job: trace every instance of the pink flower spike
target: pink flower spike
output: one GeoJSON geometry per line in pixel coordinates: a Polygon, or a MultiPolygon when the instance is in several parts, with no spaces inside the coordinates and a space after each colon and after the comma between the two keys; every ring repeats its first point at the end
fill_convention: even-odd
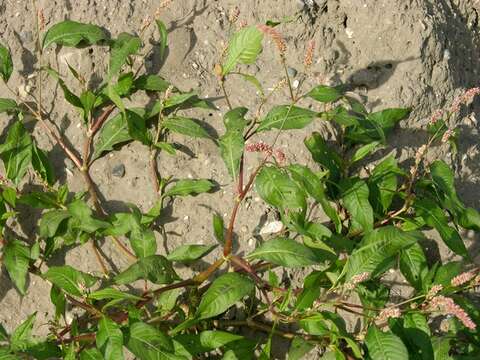
{"type": "Polygon", "coordinates": [[[455,277],[451,280],[451,285],[457,287],[469,282],[471,280],[475,277],[476,273],[473,271],[469,271],[471,272],[465,272],[455,277]]]}
{"type": "Polygon", "coordinates": [[[451,315],[456,317],[466,327],[471,330],[476,330],[476,325],[469,316],[460,306],[455,303],[453,299],[439,295],[431,299],[427,307],[431,311],[437,311],[444,315],[451,315]]]}

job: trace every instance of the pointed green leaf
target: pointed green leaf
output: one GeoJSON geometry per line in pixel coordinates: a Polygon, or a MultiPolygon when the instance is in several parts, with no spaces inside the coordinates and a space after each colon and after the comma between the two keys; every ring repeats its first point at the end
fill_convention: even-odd
{"type": "Polygon", "coordinates": [[[171,261],[181,262],[184,263],[188,263],[199,259],[205,256],[215,249],[218,245],[199,245],[193,244],[195,245],[182,245],[178,247],[174,250],[168,254],[167,259],[171,261]]]}
{"type": "Polygon", "coordinates": [[[350,161],[350,164],[354,164],[355,162],[359,161],[371,153],[377,150],[381,143],[377,141],[373,142],[362,146],[355,152],[350,161]]]}
{"type": "Polygon", "coordinates": [[[263,33],[254,26],[246,27],[234,34],[230,41],[226,60],[223,66],[222,75],[226,75],[232,71],[238,63],[246,64],[250,64],[254,63],[262,48],[263,33]]]}
{"type": "Polygon", "coordinates": [[[189,118],[176,116],[177,117],[168,118],[161,122],[162,126],[173,132],[192,137],[205,138],[210,138],[210,136],[206,130],[199,124],[194,120],[189,118]]]}
{"type": "Polygon", "coordinates": [[[15,329],[10,338],[10,342],[12,350],[16,351],[20,350],[24,350],[32,341],[32,332],[35,320],[36,320],[36,312],[27,318],[22,324],[15,329]]]}
{"type": "Polygon", "coordinates": [[[416,201],[414,205],[417,214],[424,219],[427,225],[436,229],[447,246],[455,253],[464,257],[469,256],[463,240],[456,229],[448,225],[448,218],[440,207],[434,202],[428,199],[422,199],[416,201]]]}
{"type": "Polygon", "coordinates": [[[94,159],[97,159],[105,153],[113,150],[115,146],[122,143],[127,142],[132,140],[132,136],[130,135],[129,130],[127,119],[121,114],[117,114],[104,125],[100,131],[97,141],[95,145],[95,150],[93,156],[94,159]]]}
{"type": "Polygon", "coordinates": [[[409,354],[407,349],[400,338],[389,331],[385,332],[382,331],[373,324],[368,330],[365,340],[371,360],[409,360],[409,354]]]}
{"type": "Polygon", "coordinates": [[[318,163],[324,170],[329,171],[329,179],[333,182],[337,183],[340,179],[342,172],[342,166],[343,168],[342,160],[335,150],[328,146],[320,133],[314,132],[309,138],[305,139],[304,143],[311,154],[314,161],[318,163]]]}
{"type": "Polygon", "coordinates": [[[255,185],[256,190],[262,199],[269,204],[279,208],[293,210],[301,210],[306,208],[306,202],[305,195],[295,182],[288,177],[288,175],[278,168],[273,166],[269,166],[261,169],[256,178],[255,185]]]}
{"type": "Polygon", "coordinates": [[[333,87],[323,85],[319,85],[308,92],[306,96],[323,103],[327,103],[334,102],[340,99],[343,95],[343,89],[341,86],[333,87]]]}
{"type": "Polygon", "coordinates": [[[91,287],[98,280],[94,277],[88,274],[75,269],[70,266],[66,265],[64,266],[51,267],[47,272],[43,274],[43,277],[67,293],[71,295],[78,296],[82,296],[85,291],[85,289],[91,287]]]}
{"type": "Polygon", "coordinates": [[[5,82],[9,82],[8,81],[13,71],[13,64],[10,51],[9,49],[0,43],[0,75],[5,82]]]}
{"type": "Polygon", "coordinates": [[[237,179],[240,168],[240,164],[244,151],[244,147],[245,143],[244,138],[241,132],[233,130],[227,131],[227,133],[219,139],[220,153],[226,165],[228,172],[233,179],[237,179]]]}
{"type": "Polygon", "coordinates": [[[0,98],[0,113],[6,112],[9,113],[14,111],[18,109],[16,102],[14,100],[5,98],[0,98]]]}
{"type": "Polygon", "coordinates": [[[242,133],[247,125],[247,121],[245,120],[245,116],[248,111],[248,109],[244,107],[237,107],[227,112],[224,116],[224,124],[228,134],[229,131],[237,131],[242,133]]]}
{"type": "Polygon", "coordinates": [[[110,80],[120,72],[122,67],[127,61],[130,56],[136,54],[140,48],[142,43],[139,37],[131,35],[127,33],[121,33],[116,40],[114,40],[111,47],[109,68],[108,77],[110,80]]]}
{"type": "Polygon", "coordinates": [[[107,39],[107,35],[103,29],[95,25],[89,24],[85,24],[69,20],[67,20],[56,24],[49,28],[44,37],[42,47],[44,49],[53,43],[69,47],[76,47],[82,42],[90,45],[98,43],[99,41],[107,39]]]}
{"type": "Polygon", "coordinates": [[[197,313],[197,318],[204,319],[214,317],[226,311],[237,302],[249,294],[254,290],[254,283],[246,276],[235,273],[226,273],[215,280],[204,294],[200,302],[197,313]]]}
{"type": "Polygon", "coordinates": [[[155,360],[172,359],[181,360],[173,354],[174,350],[172,340],[164,334],[152,326],[142,322],[136,322],[131,325],[126,337],[126,346],[138,359],[145,360],[155,360]]]}
{"type": "Polygon", "coordinates": [[[300,267],[314,265],[318,264],[321,260],[317,256],[310,248],[292,239],[280,237],[278,237],[265,242],[248,255],[248,258],[259,259],[270,262],[274,264],[290,268],[300,267]]]}
{"type": "Polygon", "coordinates": [[[157,75],[143,75],[134,80],[134,85],[136,89],[150,91],[158,91],[162,92],[168,89],[170,83],[165,80],[157,75]]]}
{"type": "Polygon", "coordinates": [[[115,282],[120,285],[129,284],[139,279],[149,280],[156,284],[169,284],[178,279],[178,277],[174,270],[170,261],[161,255],[153,255],[140,259],[124,271],[115,277],[115,282]]]}
{"type": "Polygon", "coordinates": [[[373,229],[373,210],[369,200],[369,189],[365,181],[358,178],[344,179],[340,184],[340,187],[342,191],[342,200],[344,205],[351,217],[351,224],[350,231],[355,231],[360,229],[366,233],[373,229]]]}
{"type": "Polygon", "coordinates": [[[163,196],[182,196],[195,195],[207,192],[211,190],[215,186],[211,181],[203,179],[201,180],[197,180],[183,179],[174,183],[174,184],[163,196]]]}
{"type": "Polygon", "coordinates": [[[14,283],[21,294],[24,295],[26,288],[26,283],[30,261],[31,253],[30,255],[30,250],[26,245],[21,242],[17,240],[13,240],[8,242],[4,248],[3,257],[3,262],[7,270],[10,277],[14,283]]]}
{"type": "Polygon", "coordinates": [[[157,29],[158,27],[160,37],[159,42],[159,61],[163,61],[165,56],[165,52],[168,44],[168,34],[166,26],[161,20],[157,19],[156,18],[157,29]]]}
{"type": "Polygon", "coordinates": [[[257,129],[257,132],[273,129],[280,129],[284,130],[293,129],[302,129],[312,122],[317,115],[317,113],[307,109],[289,105],[282,105],[272,108],[262,121],[257,129]]]}
{"type": "Polygon", "coordinates": [[[112,320],[106,317],[102,317],[98,324],[98,331],[96,335],[96,344],[102,353],[105,360],[124,360],[123,351],[123,335],[119,325],[112,320]]]}
{"type": "Polygon", "coordinates": [[[39,148],[33,143],[32,152],[32,167],[41,177],[47,184],[52,185],[55,183],[55,175],[53,166],[46,154],[43,150],[39,148]]]}
{"type": "Polygon", "coordinates": [[[420,232],[405,232],[393,226],[386,226],[372,231],[363,238],[358,247],[351,255],[348,259],[343,272],[346,273],[346,283],[354,276],[363,273],[371,273],[373,276],[387,270],[384,267],[388,260],[398,254],[400,250],[408,248],[424,237],[420,232]]]}
{"type": "Polygon", "coordinates": [[[27,170],[31,163],[32,159],[32,140],[21,121],[17,120],[14,124],[9,127],[7,137],[4,143],[0,145],[0,156],[4,163],[7,178],[12,180],[17,186],[26,174],[27,170]]]}
{"type": "Polygon", "coordinates": [[[43,238],[47,238],[55,236],[60,225],[63,221],[67,219],[71,216],[69,212],[65,210],[53,210],[48,212],[43,215],[40,221],[40,236],[43,238]]]}

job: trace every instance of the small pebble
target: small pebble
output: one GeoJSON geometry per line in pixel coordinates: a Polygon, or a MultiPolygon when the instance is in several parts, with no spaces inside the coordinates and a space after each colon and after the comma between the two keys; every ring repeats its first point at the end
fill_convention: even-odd
{"type": "Polygon", "coordinates": [[[283,223],[280,221],[274,221],[264,225],[261,229],[259,233],[260,235],[264,235],[268,234],[277,233],[283,230],[283,223]]]}
{"type": "Polygon", "coordinates": [[[289,76],[289,77],[294,78],[295,78],[298,73],[298,72],[295,68],[289,67],[288,67],[287,72],[289,76]]]}
{"type": "Polygon", "coordinates": [[[294,80],[292,84],[292,86],[295,90],[296,89],[298,88],[300,83],[299,80],[294,80]]]}
{"type": "Polygon", "coordinates": [[[125,173],[125,166],[122,164],[118,164],[114,166],[112,170],[112,175],[116,177],[120,178],[124,177],[125,173]]]}

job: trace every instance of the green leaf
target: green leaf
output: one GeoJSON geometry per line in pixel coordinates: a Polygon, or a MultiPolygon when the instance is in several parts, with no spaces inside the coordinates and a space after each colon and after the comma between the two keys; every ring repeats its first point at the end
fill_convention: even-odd
{"type": "Polygon", "coordinates": [[[256,131],[259,132],[272,129],[274,128],[283,130],[294,129],[301,129],[310,124],[317,115],[317,113],[307,109],[289,105],[282,105],[273,107],[262,121],[256,131]]]}
{"type": "Polygon", "coordinates": [[[408,360],[409,356],[408,351],[401,339],[389,331],[383,332],[374,325],[369,327],[365,340],[371,360],[408,360]]]}
{"type": "Polygon", "coordinates": [[[165,56],[165,52],[168,44],[168,34],[166,26],[160,19],[155,19],[156,22],[160,37],[159,42],[159,61],[163,61],[165,56]]]}
{"type": "Polygon", "coordinates": [[[96,336],[96,344],[104,356],[105,360],[120,360],[124,359],[123,352],[123,335],[119,325],[112,320],[104,316],[100,320],[98,324],[98,330],[96,336]]]}
{"type": "Polygon", "coordinates": [[[70,266],[66,265],[64,266],[50,267],[48,271],[42,275],[43,277],[67,293],[71,295],[78,296],[82,296],[86,288],[89,288],[98,281],[96,278],[88,274],[75,269],[70,266]]]}
{"type": "Polygon", "coordinates": [[[464,210],[464,206],[458,197],[456,191],[454,183],[454,173],[450,168],[445,162],[441,160],[437,160],[431,164],[430,168],[430,172],[434,186],[437,191],[437,195],[442,203],[442,206],[446,209],[454,213],[460,213],[464,210]]]}
{"type": "Polygon", "coordinates": [[[98,349],[96,348],[88,348],[83,350],[82,350],[80,354],[80,360],[102,360],[104,359],[102,355],[98,349]]]}
{"type": "Polygon", "coordinates": [[[64,46],[71,47],[75,47],[83,43],[90,45],[98,43],[99,41],[107,39],[107,35],[103,29],[95,25],[81,23],[69,20],[67,20],[56,24],[49,28],[44,37],[42,47],[44,49],[53,43],[64,46]]]}
{"type": "Polygon", "coordinates": [[[393,156],[389,156],[378,164],[373,171],[368,181],[370,192],[370,202],[377,213],[382,214],[386,213],[388,210],[396,193],[398,181],[396,176],[403,173],[398,166],[396,160],[393,156]]]}
{"type": "Polygon", "coordinates": [[[311,137],[307,138],[304,142],[307,148],[310,152],[314,161],[318,163],[324,170],[329,171],[329,178],[332,182],[336,183],[340,180],[342,172],[343,165],[342,160],[335,150],[329,147],[321,135],[320,133],[314,132],[311,137]]]}
{"type": "Polygon", "coordinates": [[[32,341],[32,332],[35,320],[36,320],[36,312],[27,318],[21,325],[17,327],[10,337],[10,341],[11,349],[15,351],[22,350],[26,349],[26,348],[32,341]]]}
{"type": "Polygon", "coordinates": [[[144,258],[155,254],[157,250],[157,245],[155,236],[153,230],[142,227],[139,227],[131,231],[130,238],[130,242],[135,253],[139,258],[144,258]]]}
{"type": "Polygon", "coordinates": [[[122,67],[127,61],[130,56],[136,54],[140,48],[142,44],[141,40],[139,37],[131,35],[127,33],[121,33],[116,40],[114,40],[111,47],[109,68],[108,77],[110,80],[120,72],[122,67]]]}
{"type": "Polygon", "coordinates": [[[126,346],[139,360],[146,360],[181,359],[173,355],[174,349],[172,340],[154,327],[142,322],[136,322],[130,326],[129,330],[126,337],[126,346]]]}
{"type": "Polygon", "coordinates": [[[0,156],[3,160],[6,172],[6,177],[11,180],[17,185],[18,185],[25,175],[32,160],[32,140],[21,121],[17,120],[14,124],[9,127],[7,137],[4,143],[0,145],[0,156]]]}
{"type": "Polygon", "coordinates": [[[102,128],[98,136],[98,139],[94,147],[95,149],[93,156],[93,159],[97,159],[105,153],[113,150],[116,145],[130,141],[133,139],[129,132],[128,122],[126,117],[131,116],[131,113],[127,113],[125,118],[122,114],[118,114],[109,120],[102,128]]]}
{"type": "Polygon", "coordinates": [[[32,149],[32,167],[41,177],[47,184],[52,185],[55,183],[55,175],[53,166],[44,151],[33,144],[32,149]]]}
{"type": "Polygon", "coordinates": [[[106,288],[104,289],[98,290],[87,295],[89,299],[98,300],[112,299],[117,300],[128,300],[137,301],[142,299],[141,297],[118,290],[114,288],[106,288]]]}
{"type": "Polygon", "coordinates": [[[381,141],[382,143],[386,143],[386,138],[400,120],[407,118],[410,113],[410,109],[400,108],[393,108],[374,113],[368,115],[366,119],[359,120],[359,125],[347,128],[345,135],[346,139],[355,144],[358,143],[369,143],[375,140],[381,141]]]}
{"type": "Polygon", "coordinates": [[[61,317],[65,315],[66,305],[66,299],[65,295],[62,291],[61,289],[54,285],[51,287],[50,294],[50,299],[52,303],[55,307],[55,318],[57,321],[61,317]]]}
{"type": "Polygon", "coordinates": [[[341,220],[337,212],[330,203],[325,193],[325,186],[320,177],[309,168],[305,166],[297,164],[288,166],[288,171],[292,174],[292,178],[300,184],[316,201],[320,203],[327,216],[332,220],[335,225],[337,233],[341,233],[342,225],[341,220]]]}
{"type": "Polygon", "coordinates": [[[11,54],[8,48],[1,44],[0,45],[0,75],[5,82],[8,82],[9,78],[10,78],[13,71],[13,64],[11,56],[11,54]]]}
{"type": "Polygon", "coordinates": [[[313,303],[317,300],[320,295],[321,288],[330,287],[331,283],[324,272],[314,271],[305,277],[304,284],[302,292],[298,295],[295,307],[296,310],[302,311],[312,307],[313,303]]]}
{"type": "Polygon", "coordinates": [[[203,295],[199,305],[196,317],[199,319],[205,319],[214,317],[226,311],[238,301],[249,294],[254,290],[254,283],[248,277],[235,273],[226,273],[215,280],[203,295]]]}
{"type": "Polygon", "coordinates": [[[65,210],[53,210],[48,212],[43,215],[40,221],[40,236],[43,238],[47,238],[55,236],[59,227],[63,221],[71,217],[70,213],[65,210]]]}
{"type": "Polygon", "coordinates": [[[213,217],[213,221],[212,219],[213,225],[214,235],[216,239],[220,244],[224,244],[225,240],[225,238],[224,234],[225,230],[223,218],[219,215],[214,213],[213,217]]]}
{"type": "Polygon", "coordinates": [[[306,202],[305,195],[295,182],[290,179],[287,174],[278,168],[273,166],[269,166],[261,169],[256,178],[255,185],[256,190],[262,199],[269,204],[281,209],[298,210],[298,209],[302,210],[306,208],[306,202]]]}
{"type": "Polygon", "coordinates": [[[79,97],[76,95],[68,88],[63,80],[57,72],[53,69],[47,67],[46,72],[56,80],[62,89],[66,101],[75,107],[81,110],[84,115],[83,104],[79,97]]]}
{"type": "Polygon", "coordinates": [[[301,360],[311,351],[315,348],[315,345],[305,340],[301,337],[299,336],[295,336],[290,345],[290,347],[288,353],[288,359],[291,360],[301,360]]]}
{"type": "Polygon", "coordinates": [[[248,255],[248,258],[259,259],[270,262],[274,264],[290,268],[301,267],[319,264],[320,260],[310,248],[292,239],[282,237],[278,237],[265,242],[248,255]]]}
{"type": "Polygon", "coordinates": [[[124,271],[115,277],[115,282],[120,285],[129,284],[139,279],[145,279],[157,284],[169,284],[178,279],[178,277],[174,270],[170,261],[161,255],[153,255],[140,259],[124,271]]]}
{"type": "Polygon", "coordinates": [[[378,148],[381,144],[378,140],[373,142],[362,146],[358,149],[356,151],[350,160],[350,164],[354,164],[355,162],[359,161],[364,158],[371,153],[377,150],[378,148]]]}
{"type": "Polygon", "coordinates": [[[10,277],[14,283],[21,294],[25,296],[26,288],[26,283],[31,255],[30,250],[26,245],[21,242],[17,240],[13,240],[8,242],[4,248],[3,257],[3,262],[7,270],[10,277]]]}
{"type": "Polygon", "coordinates": [[[447,246],[455,253],[464,257],[468,257],[468,252],[462,239],[457,230],[448,225],[448,220],[442,209],[434,202],[428,199],[420,199],[415,202],[414,206],[417,214],[424,219],[427,225],[436,229],[447,246]]]}
{"type": "Polygon", "coordinates": [[[167,90],[170,85],[170,83],[165,80],[157,75],[143,75],[134,80],[134,84],[135,88],[140,90],[153,91],[158,91],[162,92],[167,90]]]}
{"type": "Polygon", "coordinates": [[[364,236],[357,249],[351,255],[348,259],[343,272],[346,273],[346,283],[354,276],[363,273],[369,273],[375,275],[386,270],[384,266],[391,258],[398,254],[400,250],[410,247],[424,236],[419,232],[405,232],[393,226],[386,226],[372,231],[364,236]]]}
{"type": "Polygon", "coordinates": [[[195,245],[182,245],[178,247],[173,251],[168,254],[167,259],[171,261],[186,263],[192,262],[201,258],[205,256],[215,249],[218,245],[199,245],[193,244],[195,245]]]}
{"type": "Polygon", "coordinates": [[[67,206],[68,211],[72,217],[74,221],[69,224],[72,229],[79,229],[88,233],[93,233],[100,229],[108,228],[110,224],[104,221],[99,220],[92,217],[93,213],[89,206],[82,200],[75,200],[67,206]]]}
{"type": "Polygon", "coordinates": [[[352,178],[348,179],[345,179],[339,184],[342,191],[342,200],[344,205],[351,217],[351,224],[350,231],[353,232],[360,229],[366,233],[373,229],[373,210],[369,200],[369,189],[365,181],[358,178],[352,178]]]}
{"type": "MultiPolygon", "coordinates": [[[[118,108],[122,113],[125,116],[126,109],[123,101],[116,87],[109,83],[106,88],[106,95],[118,108]]],[[[128,117],[127,120],[128,122],[128,117]]]]}
{"type": "Polygon", "coordinates": [[[211,181],[203,179],[201,180],[197,180],[183,179],[174,183],[174,184],[163,196],[182,196],[195,195],[207,192],[211,190],[215,186],[211,181]]]}
{"type": "Polygon", "coordinates": [[[171,155],[175,155],[176,153],[176,149],[173,144],[165,142],[158,142],[154,144],[154,146],[161,150],[163,150],[167,152],[167,153],[171,155]]]}
{"type": "Polygon", "coordinates": [[[334,102],[340,99],[343,95],[343,87],[341,86],[332,87],[323,85],[319,85],[306,94],[306,96],[323,103],[327,103],[334,102]]]}
{"type": "Polygon", "coordinates": [[[262,50],[263,33],[254,26],[249,27],[246,27],[234,34],[230,41],[227,57],[222,70],[222,75],[226,75],[232,71],[236,67],[238,63],[247,64],[253,64],[262,50]]]}
{"type": "Polygon", "coordinates": [[[342,335],[346,334],[346,328],[345,321],[337,314],[327,311],[322,311],[322,312],[309,316],[300,320],[299,324],[304,330],[310,334],[314,335],[323,336],[335,336],[342,335]]]}
{"type": "Polygon", "coordinates": [[[203,138],[210,138],[210,136],[206,130],[194,120],[190,118],[177,116],[168,118],[161,122],[162,126],[173,132],[192,137],[203,138]]]}
{"type": "Polygon", "coordinates": [[[34,359],[43,360],[49,360],[55,358],[60,358],[62,354],[61,349],[52,341],[47,340],[43,341],[39,340],[33,340],[24,351],[34,359]]]}
{"type": "Polygon", "coordinates": [[[228,172],[233,179],[236,180],[238,176],[240,168],[240,164],[244,151],[245,143],[243,135],[240,131],[230,130],[232,131],[227,131],[227,133],[219,139],[220,153],[226,165],[228,172]]]}
{"type": "Polygon", "coordinates": [[[458,224],[465,229],[480,231],[480,216],[479,212],[475,209],[471,208],[465,208],[461,213],[458,219],[458,224]]]}
{"type": "Polygon", "coordinates": [[[0,113],[4,113],[5,112],[9,113],[17,110],[18,108],[16,103],[14,100],[5,98],[0,98],[0,113]]]}
{"type": "Polygon", "coordinates": [[[402,250],[400,257],[400,269],[403,275],[412,286],[417,290],[422,290],[422,281],[424,277],[425,277],[429,270],[426,258],[422,248],[419,244],[415,244],[407,249],[402,250]]]}
{"type": "Polygon", "coordinates": [[[243,339],[242,336],[222,331],[211,331],[207,330],[202,332],[198,334],[180,334],[175,337],[174,341],[180,343],[188,352],[192,356],[197,356],[203,353],[205,353],[224,346],[230,343],[243,339]]]}
{"type": "Polygon", "coordinates": [[[224,123],[227,133],[231,131],[237,131],[242,133],[247,125],[247,121],[245,118],[245,116],[248,111],[248,109],[244,107],[237,107],[227,112],[224,116],[224,123]]]}
{"type": "Polygon", "coordinates": [[[95,94],[89,90],[85,90],[80,96],[80,101],[83,107],[84,111],[84,117],[86,121],[88,118],[88,114],[90,114],[94,108],[95,106],[96,100],[97,98],[95,94]]]}

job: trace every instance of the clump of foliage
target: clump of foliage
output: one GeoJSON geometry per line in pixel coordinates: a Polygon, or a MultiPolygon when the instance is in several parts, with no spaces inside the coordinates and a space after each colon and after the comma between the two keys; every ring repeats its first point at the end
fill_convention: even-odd
{"type": "MultiPolygon", "coordinates": [[[[293,87],[285,61],[286,43],[273,25],[242,27],[233,35],[216,73],[230,110],[224,116],[225,133],[215,140],[237,190],[232,197],[232,210],[226,228],[220,215],[213,218],[213,232],[220,246],[184,244],[165,256],[158,254],[155,233],[163,231],[156,221],[162,217],[162,209],[175,198],[214,191],[214,184],[208,179],[174,179],[158,169],[157,158],[161,154],[175,155],[175,147],[169,140],[169,133],[201,138],[212,137],[197,121],[181,114],[185,109],[214,107],[194,92],[182,92],[159,75],[143,74],[134,61],[144,49],[141,36],[123,33],[112,39],[98,26],[65,20],[45,30],[40,16],[37,46],[40,62],[37,74],[39,92],[29,99],[23,98],[7,85],[14,67],[8,48],[0,45],[0,74],[13,98],[0,98],[0,112],[9,114],[10,120],[0,151],[6,173],[1,177],[0,234],[3,264],[19,294],[26,294],[29,272],[51,283],[50,298],[56,310],[49,322],[50,335],[42,339],[32,336],[35,312],[10,334],[0,326],[0,358],[124,359],[124,347],[140,359],[174,359],[219,358],[228,359],[271,358],[272,342],[278,337],[291,342],[288,359],[301,359],[317,348],[325,359],[474,359],[480,354],[480,338],[477,331],[480,315],[473,296],[480,279],[460,234],[460,229],[480,230],[480,216],[476,210],[465,206],[456,194],[453,172],[444,160],[428,160],[428,150],[437,143],[455,143],[456,133],[448,128],[448,119],[479,91],[469,91],[448,110],[437,114],[428,124],[429,141],[420,147],[410,169],[403,169],[392,154],[378,161],[372,155],[388,142],[388,137],[397,123],[411,114],[409,109],[397,108],[371,112],[342,87],[320,85],[302,94],[302,83],[293,87]],[[131,204],[129,212],[106,213],[89,172],[93,161],[131,141],[140,142],[150,150],[152,180],[156,203],[146,214],[131,204]],[[43,50],[54,45],[66,47],[107,46],[110,51],[109,70],[100,86],[91,88],[77,70],[69,66],[71,75],[78,80],[79,89],[69,89],[59,71],[41,61],[43,50]],[[255,250],[244,256],[234,253],[235,226],[240,206],[253,187],[268,206],[276,208],[284,228],[281,233],[261,243],[255,250]],[[41,86],[48,77],[59,85],[67,102],[80,111],[78,117],[84,129],[84,146],[81,151],[71,148],[42,104],[41,86]],[[25,126],[25,119],[35,119],[83,175],[86,192],[74,193],[57,181],[47,152],[39,147],[25,126]],[[313,122],[329,122],[337,129],[337,143],[328,142],[318,131],[303,141],[318,167],[287,163],[284,154],[275,147],[279,132],[303,128],[313,122]],[[237,70],[254,63],[261,52],[264,37],[270,37],[277,47],[281,64],[285,67],[285,79],[271,93],[265,94],[255,76],[237,70]],[[59,249],[87,244],[92,245],[101,271],[86,273],[69,266],[50,266],[49,261],[59,249]],[[260,106],[250,117],[246,107],[234,107],[225,83],[239,76],[258,87],[260,106]],[[434,228],[446,244],[462,260],[430,263],[424,254],[422,230],[434,228]],[[104,241],[115,242],[132,264],[118,273],[108,267],[97,246],[104,241]],[[23,222],[17,207],[30,207],[41,213],[35,238],[23,241],[15,224],[23,222]],[[204,270],[185,280],[174,271],[177,264],[189,264],[211,253],[217,259],[204,270]],[[392,285],[384,276],[391,268],[406,279],[412,289],[401,300],[391,294],[392,285]],[[306,275],[302,286],[290,286],[279,280],[275,269],[303,268],[306,275]],[[157,100],[150,107],[128,108],[123,101],[138,92],[147,92],[157,100]],[[284,86],[289,90],[291,103],[268,107],[273,93],[284,86]],[[262,160],[247,174],[245,151],[260,152],[262,160]],[[263,133],[277,132],[273,144],[261,142],[263,133]],[[321,222],[311,214],[320,207],[329,220],[321,222]],[[41,190],[26,192],[24,185],[28,179],[41,190]],[[348,327],[344,317],[348,314],[358,326],[348,327]],[[132,291],[128,285],[138,282],[144,291],[132,291]],[[255,337],[242,335],[241,328],[251,328],[255,337]],[[73,318],[65,313],[72,307],[80,310],[73,318]],[[318,104],[318,109],[301,106],[308,101],[318,104]]],[[[159,33],[160,56],[164,56],[167,45],[167,29],[160,20],[155,20],[159,33]]],[[[305,58],[305,74],[312,63],[314,46],[310,43],[305,58]]]]}

